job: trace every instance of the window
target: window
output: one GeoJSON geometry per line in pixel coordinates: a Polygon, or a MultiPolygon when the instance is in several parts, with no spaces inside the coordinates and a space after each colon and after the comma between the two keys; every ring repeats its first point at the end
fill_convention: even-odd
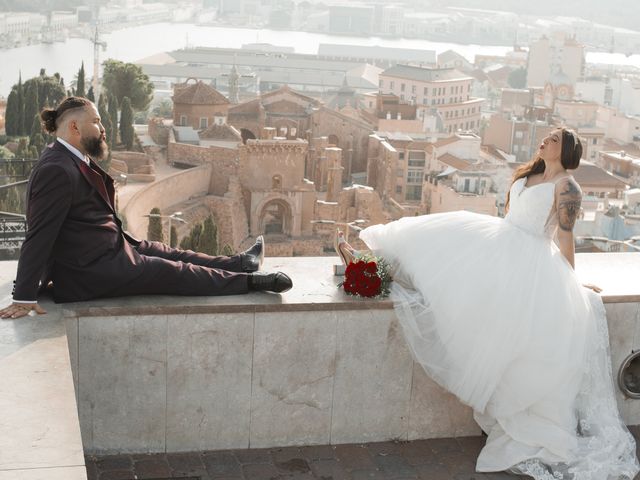
{"type": "Polygon", "coordinates": [[[381,79],[379,81],[379,87],[382,89],[384,86],[384,81],[385,80],[381,79]]]}
{"type": "Polygon", "coordinates": [[[397,177],[403,177],[404,175],[404,170],[400,168],[398,169],[397,170],[397,177]]]}
{"type": "Polygon", "coordinates": [[[416,94],[415,93],[417,92],[417,88],[416,85],[412,85],[412,93],[416,94]]]}
{"type": "Polygon", "coordinates": [[[180,118],[180,125],[182,126],[186,126],[187,124],[187,117],[185,115],[181,115],[180,118]]]}
{"type": "Polygon", "coordinates": [[[398,155],[399,160],[404,160],[405,156],[405,153],[403,152],[399,152],[399,157],[398,155]]]}
{"type": "Polygon", "coordinates": [[[423,98],[423,102],[422,100],[423,105],[427,105],[428,104],[428,100],[427,98],[423,98]]]}
{"type": "Polygon", "coordinates": [[[422,170],[409,170],[407,173],[407,184],[422,184],[422,180],[423,174],[422,170]]]}
{"type": "Polygon", "coordinates": [[[200,128],[201,129],[206,129],[208,126],[208,118],[204,117],[201,117],[199,122],[200,128]]]}
{"type": "Polygon", "coordinates": [[[272,178],[272,189],[275,190],[280,190],[282,186],[282,179],[281,175],[274,175],[272,178]]]}
{"type": "Polygon", "coordinates": [[[402,194],[402,186],[398,185],[397,187],[396,185],[396,194],[402,194]]]}
{"type": "Polygon", "coordinates": [[[470,186],[470,179],[466,178],[468,179],[464,179],[464,186],[463,191],[465,192],[469,192],[470,186]]]}
{"type": "Polygon", "coordinates": [[[394,88],[394,81],[390,81],[390,89],[393,90],[394,88]]]}
{"type": "Polygon", "coordinates": [[[406,196],[406,200],[418,201],[421,200],[422,192],[422,185],[408,185],[407,188],[406,196]]]}
{"type": "Polygon", "coordinates": [[[597,142],[597,138],[593,138],[592,143],[593,145],[597,145],[598,141],[597,142]]]}
{"type": "Polygon", "coordinates": [[[424,87],[423,92],[423,93],[426,97],[428,94],[428,87],[424,87]]]}
{"type": "Polygon", "coordinates": [[[437,90],[438,89],[434,88],[432,90],[432,95],[436,96],[435,95],[437,94],[437,90]]]}
{"type": "Polygon", "coordinates": [[[401,83],[401,92],[404,92],[405,90],[405,84],[403,83],[401,83]]]}
{"type": "Polygon", "coordinates": [[[409,151],[408,166],[411,167],[425,167],[425,160],[426,156],[424,151],[409,151]]]}

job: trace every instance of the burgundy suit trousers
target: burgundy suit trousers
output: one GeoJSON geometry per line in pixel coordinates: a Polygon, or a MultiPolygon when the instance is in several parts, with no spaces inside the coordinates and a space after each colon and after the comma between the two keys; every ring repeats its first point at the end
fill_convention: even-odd
{"type": "Polygon", "coordinates": [[[117,285],[113,291],[109,292],[109,296],[117,296],[147,294],[189,295],[226,295],[243,294],[248,292],[248,274],[241,272],[240,256],[212,256],[187,250],[173,249],[159,242],[142,241],[138,247],[127,245],[135,265],[134,269],[140,273],[133,279],[125,284],[117,285]]]}

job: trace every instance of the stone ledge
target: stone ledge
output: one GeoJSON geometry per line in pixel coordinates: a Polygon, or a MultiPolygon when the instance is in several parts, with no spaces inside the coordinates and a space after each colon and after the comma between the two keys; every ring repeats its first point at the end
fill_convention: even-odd
{"type": "MultiPolygon", "coordinates": [[[[179,402],[170,406],[174,411],[162,414],[160,442],[151,447],[138,445],[136,449],[160,451],[225,446],[205,431],[191,438],[177,430],[179,423],[200,421],[189,416],[198,408],[211,409],[211,396],[225,393],[227,370],[209,381],[210,370],[195,371],[183,380],[173,363],[186,351],[178,344],[171,346],[174,357],[157,351],[172,333],[193,332],[190,342],[202,335],[202,355],[213,346],[228,348],[208,341],[212,325],[224,329],[236,321],[235,336],[251,336],[244,369],[249,371],[245,394],[257,393],[285,417],[269,419],[272,414],[244,412],[253,427],[253,438],[248,430],[230,447],[325,443],[456,435],[474,433],[468,412],[434,387],[410,361],[394,334],[392,304],[387,300],[367,300],[347,296],[335,286],[341,280],[330,273],[337,258],[322,257],[266,258],[267,270],[282,270],[293,276],[294,289],[282,295],[261,294],[215,297],[144,296],[91,301],[61,306],[43,300],[47,315],[0,322],[0,374],[15,381],[3,382],[0,392],[3,419],[0,423],[0,478],[10,478],[10,471],[56,469],[78,472],[83,462],[76,400],[73,389],[71,363],[78,382],[79,349],[84,348],[85,362],[89,360],[96,345],[104,349],[105,358],[109,358],[109,342],[89,333],[91,328],[107,329],[129,322],[131,338],[144,343],[124,367],[110,373],[115,386],[131,386],[142,395],[152,395],[138,376],[165,369],[176,384],[155,385],[160,399],[165,388],[173,389],[179,402]],[[319,348],[319,333],[327,337],[327,352],[315,350],[313,359],[334,373],[333,383],[342,385],[331,400],[343,403],[329,407],[322,371],[306,370],[305,360],[313,349],[319,348]],[[315,412],[318,427],[312,436],[287,439],[286,432],[277,432],[282,425],[303,421],[305,410],[315,412]],[[269,365],[281,376],[295,371],[304,389],[294,393],[303,397],[278,400],[278,383],[269,371],[269,365]],[[391,415],[375,386],[377,375],[400,382],[390,396],[410,415],[391,415]],[[180,407],[180,396],[190,388],[204,394],[190,406],[180,407]],[[394,344],[391,364],[378,363],[384,356],[390,341],[394,344]],[[308,331],[301,346],[291,334],[298,328],[308,331]],[[336,361],[351,358],[354,364],[338,367],[330,358],[334,350],[336,361]],[[151,368],[127,377],[138,361],[151,368]],[[282,353],[270,341],[273,333],[282,341],[282,353]],[[316,393],[321,397],[320,409],[313,407],[316,393]],[[367,400],[379,403],[365,409],[367,400]],[[164,329],[164,335],[154,330],[154,325],[164,329]],[[297,359],[290,349],[301,349],[297,359]],[[380,412],[390,416],[380,423],[380,412]],[[253,373],[251,365],[264,365],[253,373]],[[170,431],[171,444],[163,437],[170,431]],[[264,359],[254,364],[254,355],[264,359]],[[356,405],[359,410],[350,410],[348,405],[356,405]],[[368,377],[373,383],[361,383],[368,377]]],[[[640,347],[640,283],[640,256],[630,253],[576,255],[577,273],[582,281],[603,287],[602,297],[607,306],[614,373],[626,354],[640,347]]],[[[0,262],[0,302],[8,304],[17,262],[0,262]]],[[[640,424],[640,403],[617,396],[621,411],[628,423],[640,424]]],[[[84,444],[95,451],[105,450],[90,439],[84,444]]],[[[119,443],[117,436],[110,439],[106,451],[119,443]]],[[[82,402],[90,406],[91,396],[86,389],[82,402]]],[[[211,421],[226,421],[211,410],[211,421]]],[[[123,401],[115,390],[117,408],[123,401]]],[[[230,344],[229,354],[233,357],[236,345],[230,344]]],[[[91,380],[90,370],[79,376],[91,380]]],[[[112,345],[119,345],[116,331],[112,345]]]]}
{"type": "MultiPolygon", "coordinates": [[[[367,310],[386,310],[394,308],[390,300],[363,299],[347,295],[337,287],[341,277],[332,275],[332,264],[339,262],[338,257],[267,257],[263,268],[268,271],[281,270],[290,275],[295,287],[290,291],[280,295],[258,293],[236,296],[187,297],[163,296],[144,296],[94,300],[87,302],[64,304],[64,316],[90,316],[231,313],[322,311],[367,310]]],[[[640,303],[640,283],[632,281],[640,277],[640,255],[633,253],[622,253],[610,254],[576,254],[576,272],[582,282],[595,284],[603,288],[602,297],[604,303],[640,303]]]]}

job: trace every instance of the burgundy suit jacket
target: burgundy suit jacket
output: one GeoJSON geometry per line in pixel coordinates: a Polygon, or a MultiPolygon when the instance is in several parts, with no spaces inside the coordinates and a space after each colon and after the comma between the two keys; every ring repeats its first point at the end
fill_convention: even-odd
{"type": "Polygon", "coordinates": [[[132,250],[138,242],[124,232],[114,209],[114,188],[113,179],[92,161],[90,167],[57,141],[44,150],[38,163],[32,171],[27,188],[27,234],[21,250],[14,292],[14,300],[35,300],[40,286],[52,279],[54,286],[54,301],[59,302],[77,301],[106,296],[118,281],[132,281],[139,273],[139,258],[132,250]]]}

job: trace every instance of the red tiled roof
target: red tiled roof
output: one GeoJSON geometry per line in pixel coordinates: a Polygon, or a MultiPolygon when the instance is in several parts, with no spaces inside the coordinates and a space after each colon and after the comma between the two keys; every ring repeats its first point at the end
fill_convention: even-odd
{"type": "Polygon", "coordinates": [[[182,104],[201,105],[222,105],[230,103],[227,98],[217,91],[217,90],[201,81],[195,82],[197,83],[176,85],[175,88],[173,98],[174,103],[182,104]]]}
{"type": "Polygon", "coordinates": [[[242,137],[236,129],[231,126],[226,124],[220,125],[214,124],[199,134],[200,139],[222,140],[235,141],[242,141],[242,137]]]}
{"type": "Polygon", "coordinates": [[[459,158],[449,153],[446,153],[438,157],[439,161],[459,170],[466,170],[471,166],[471,162],[459,158]]]}
{"type": "Polygon", "coordinates": [[[607,188],[624,189],[628,185],[597,165],[586,162],[581,162],[580,166],[574,171],[572,173],[576,181],[582,186],[600,187],[607,188]]]}

